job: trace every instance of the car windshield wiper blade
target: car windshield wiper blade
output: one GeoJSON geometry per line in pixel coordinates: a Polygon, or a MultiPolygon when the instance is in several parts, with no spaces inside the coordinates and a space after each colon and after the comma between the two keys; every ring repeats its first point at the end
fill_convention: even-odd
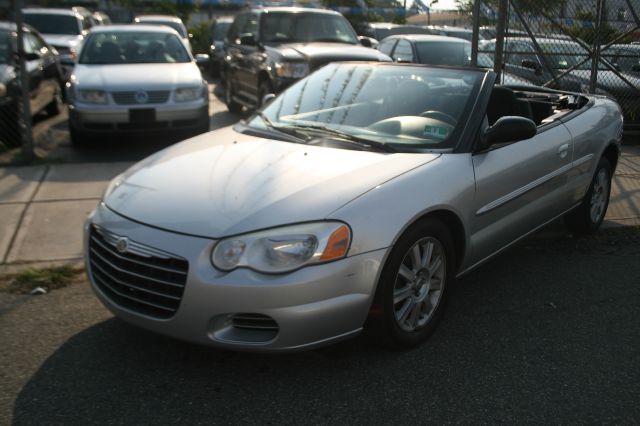
{"type": "Polygon", "coordinates": [[[352,142],[356,143],[366,148],[376,148],[383,151],[393,153],[397,152],[396,149],[384,143],[356,136],[340,130],[320,125],[312,125],[306,124],[304,125],[295,125],[295,128],[301,130],[309,130],[327,134],[352,142]]]}
{"type": "Polygon", "coordinates": [[[299,143],[308,143],[309,137],[297,131],[297,130],[286,127],[284,128],[276,125],[261,111],[256,111],[255,114],[257,116],[261,119],[267,128],[273,132],[281,135],[287,138],[288,140],[299,143]]]}

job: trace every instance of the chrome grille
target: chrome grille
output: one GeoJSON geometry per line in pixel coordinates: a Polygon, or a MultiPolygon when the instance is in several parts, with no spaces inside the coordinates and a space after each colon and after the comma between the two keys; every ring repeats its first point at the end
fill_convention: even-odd
{"type": "Polygon", "coordinates": [[[127,239],[125,246],[118,249],[118,244],[124,238],[97,226],[92,226],[89,243],[89,256],[90,272],[94,283],[108,298],[121,307],[150,316],[164,319],[172,317],[179,307],[185,287],[188,270],[188,261],[170,254],[127,239]]]}
{"type": "Polygon", "coordinates": [[[170,91],[166,91],[146,91],[147,97],[146,102],[139,102],[136,98],[137,91],[126,91],[110,92],[113,98],[115,103],[125,105],[133,105],[156,104],[165,103],[169,100],[170,91]]]}

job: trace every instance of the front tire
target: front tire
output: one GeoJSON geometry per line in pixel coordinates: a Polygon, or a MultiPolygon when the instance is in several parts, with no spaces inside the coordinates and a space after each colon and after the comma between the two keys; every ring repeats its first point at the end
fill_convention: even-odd
{"type": "Polygon", "coordinates": [[[448,288],[454,278],[455,270],[455,253],[453,239],[445,224],[435,218],[428,218],[410,227],[394,246],[383,268],[378,285],[369,317],[365,326],[366,332],[378,342],[393,348],[408,348],[423,343],[433,333],[444,311],[448,294],[448,288]]]}
{"type": "Polygon", "coordinates": [[[611,187],[611,167],[609,161],[603,156],[599,162],[593,178],[588,190],[584,198],[579,206],[565,216],[565,223],[569,230],[576,234],[585,235],[593,234],[599,228],[603,221],[608,207],[611,187]]]}

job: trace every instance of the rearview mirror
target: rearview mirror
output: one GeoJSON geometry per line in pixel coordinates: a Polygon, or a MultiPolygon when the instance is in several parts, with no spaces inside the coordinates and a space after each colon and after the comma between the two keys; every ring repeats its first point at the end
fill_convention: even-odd
{"type": "Polygon", "coordinates": [[[527,118],[516,116],[506,116],[499,119],[490,127],[485,131],[482,137],[482,149],[487,148],[495,144],[512,142],[529,139],[536,135],[537,131],[536,124],[531,120],[527,118]]]}

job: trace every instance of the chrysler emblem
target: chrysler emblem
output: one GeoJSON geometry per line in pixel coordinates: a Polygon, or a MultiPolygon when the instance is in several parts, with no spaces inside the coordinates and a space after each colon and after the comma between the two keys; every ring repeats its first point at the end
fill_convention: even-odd
{"type": "Polygon", "coordinates": [[[148,95],[147,92],[141,90],[141,91],[136,92],[135,97],[136,102],[141,103],[139,104],[147,103],[148,99],[148,95]]]}
{"type": "Polygon", "coordinates": [[[127,251],[129,243],[128,238],[124,237],[120,237],[117,241],[115,246],[118,252],[123,253],[127,251]]]}

